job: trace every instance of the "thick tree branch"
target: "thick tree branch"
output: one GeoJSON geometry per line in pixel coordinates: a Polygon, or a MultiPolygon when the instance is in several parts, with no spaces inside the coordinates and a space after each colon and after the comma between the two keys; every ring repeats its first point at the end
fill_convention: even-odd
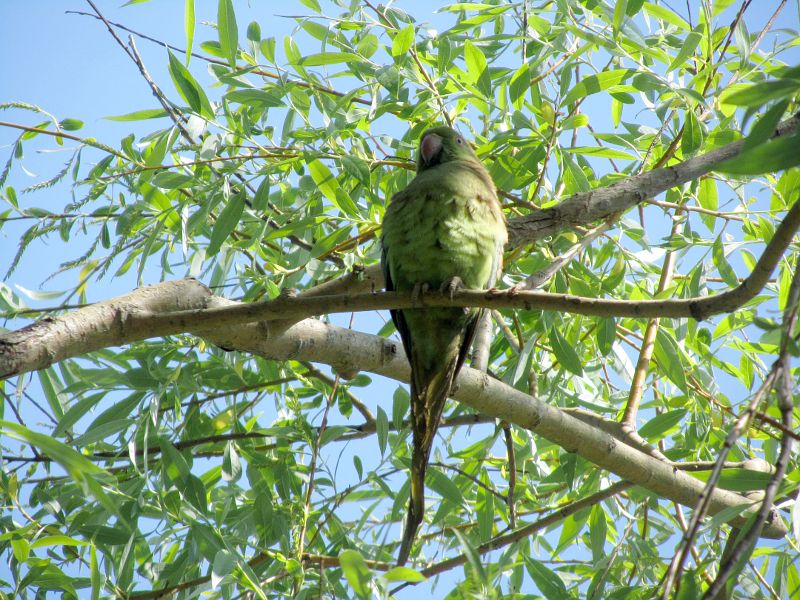
{"type": "MultiPolygon", "coordinates": [[[[717,165],[736,156],[742,151],[745,142],[741,139],[673,166],[656,169],[621,180],[603,188],[576,194],[554,206],[525,216],[512,219],[508,222],[509,240],[507,248],[515,248],[555,234],[566,228],[579,225],[586,225],[622,212],[671,188],[696,179],[714,170],[717,165]]],[[[779,124],[774,133],[774,137],[789,135],[795,132],[800,124],[800,113],[795,115],[779,124]]]]}
{"type": "MultiPolygon", "coordinates": [[[[541,292],[462,290],[450,295],[435,291],[420,294],[416,304],[410,293],[388,292],[352,295],[317,295],[313,292],[298,296],[284,296],[265,302],[242,304],[210,301],[210,292],[201,283],[191,280],[169,284],[145,288],[111,301],[100,303],[63,316],[47,318],[21,330],[0,335],[0,380],[20,373],[43,368],[62,359],[113,345],[184,332],[210,331],[247,322],[261,322],[260,327],[266,328],[260,335],[268,337],[311,315],[381,309],[450,306],[479,306],[493,309],[510,308],[552,310],[589,315],[647,318],[667,317],[704,319],[712,315],[731,312],[753,299],[769,280],[771,274],[800,226],[800,202],[796,202],[776,230],[750,275],[735,288],[712,296],[684,299],[639,301],[607,300],[541,292]],[[188,295],[171,304],[168,299],[177,290],[188,295]],[[138,300],[141,293],[154,303],[138,300]],[[131,310],[125,309],[132,300],[131,310]]],[[[346,280],[326,284],[326,291],[348,285],[346,280]]],[[[351,366],[358,370],[359,362],[351,366]]]]}
{"type": "MultiPolygon", "coordinates": [[[[455,398],[484,414],[525,427],[623,478],[647,489],[660,496],[688,506],[695,506],[703,489],[704,483],[622,442],[558,409],[472,369],[464,368],[459,378],[455,398]]],[[[145,328],[128,326],[130,316],[152,311],[206,307],[213,311],[237,305],[232,301],[213,296],[206,287],[194,280],[185,280],[140,289],[118,299],[85,308],[57,319],[47,319],[28,328],[7,335],[0,342],[0,353],[7,352],[29,365],[27,354],[43,365],[100,348],[119,345],[142,339],[152,333],[145,328]],[[22,344],[22,353],[10,338],[33,338],[22,344]]],[[[315,319],[305,319],[276,335],[270,336],[270,324],[262,322],[236,326],[209,322],[189,330],[221,347],[233,348],[274,360],[304,360],[328,364],[340,372],[366,370],[402,381],[409,381],[409,367],[400,345],[394,341],[330,325],[315,319]]],[[[746,498],[724,490],[714,490],[709,513],[714,514],[726,508],[752,504],[746,498]]],[[[769,537],[782,537],[787,530],[774,512],[763,533],[769,537]]],[[[743,525],[747,512],[733,523],[743,525]]]]}

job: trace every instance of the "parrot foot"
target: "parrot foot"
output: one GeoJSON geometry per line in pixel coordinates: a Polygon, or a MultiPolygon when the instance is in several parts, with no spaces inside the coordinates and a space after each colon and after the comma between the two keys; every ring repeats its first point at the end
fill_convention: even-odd
{"type": "Polygon", "coordinates": [[[416,306],[418,302],[421,304],[420,299],[420,295],[427,293],[430,289],[430,285],[427,283],[416,283],[413,288],[411,295],[412,307],[416,306]]]}
{"type": "Polygon", "coordinates": [[[512,298],[516,297],[519,293],[527,290],[525,283],[520,283],[506,290],[507,295],[512,298]]]}
{"type": "Polygon", "coordinates": [[[448,280],[442,285],[440,290],[442,294],[447,294],[452,301],[455,293],[460,290],[465,289],[463,282],[460,277],[454,276],[448,280]]]}

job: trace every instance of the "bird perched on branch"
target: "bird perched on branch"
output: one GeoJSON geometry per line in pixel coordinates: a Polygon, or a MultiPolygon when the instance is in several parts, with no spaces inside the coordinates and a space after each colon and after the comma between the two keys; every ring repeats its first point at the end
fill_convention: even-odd
{"type": "MultiPolygon", "coordinates": [[[[384,216],[382,239],[382,266],[387,290],[412,291],[415,296],[422,290],[438,289],[451,294],[461,287],[475,289],[492,288],[500,269],[503,248],[507,239],[505,222],[491,177],[466,140],[455,130],[443,126],[426,130],[420,139],[416,176],[406,188],[393,196],[384,216]]],[[[424,511],[424,477],[434,438],[447,397],[469,351],[482,311],[476,308],[414,308],[390,311],[411,366],[411,420],[413,431],[410,500],[398,561],[400,565],[406,563],[424,511]]]]}

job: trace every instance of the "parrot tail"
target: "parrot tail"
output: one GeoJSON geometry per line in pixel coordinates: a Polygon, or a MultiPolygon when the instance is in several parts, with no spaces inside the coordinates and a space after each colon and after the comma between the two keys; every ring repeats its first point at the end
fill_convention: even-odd
{"type": "Polygon", "coordinates": [[[417,456],[416,449],[412,460],[410,484],[410,496],[407,514],[397,562],[398,566],[403,566],[408,560],[417,531],[423,519],[424,511],[424,483],[427,460],[420,460],[423,456],[417,456]]]}
{"type": "Polygon", "coordinates": [[[407,515],[398,558],[398,566],[403,566],[408,560],[417,531],[423,520],[424,512],[424,496],[425,474],[437,428],[440,422],[443,409],[461,362],[454,358],[446,366],[444,370],[433,373],[431,378],[426,382],[420,381],[425,377],[412,369],[411,396],[411,411],[413,434],[413,445],[410,480],[410,497],[407,515]]]}

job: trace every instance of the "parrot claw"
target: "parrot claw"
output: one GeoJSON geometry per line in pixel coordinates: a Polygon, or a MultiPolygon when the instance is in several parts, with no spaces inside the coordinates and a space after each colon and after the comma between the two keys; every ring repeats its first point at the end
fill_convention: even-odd
{"type": "Polygon", "coordinates": [[[465,288],[464,284],[460,277],[454,276],[444,283],[441,287],[441,293],[449,295],[450,300],[453,300],[455,292],[465,288]]]}
{"type": "Polygon", "coordinates": [[[520,283],[510,288],[506,291],[507,295],[512,298],[516,297],[521,291],[526,291],[526,287],[524,283],[520,283]]]}
{"type": "Polygon", "coordinates": [[[414,285],[411,293],[412,307],[416,306],[418,302],[421,304],[420,299],[420,295],[428,292],[431,286],[427,283],[418,283],[414,285]]]}

